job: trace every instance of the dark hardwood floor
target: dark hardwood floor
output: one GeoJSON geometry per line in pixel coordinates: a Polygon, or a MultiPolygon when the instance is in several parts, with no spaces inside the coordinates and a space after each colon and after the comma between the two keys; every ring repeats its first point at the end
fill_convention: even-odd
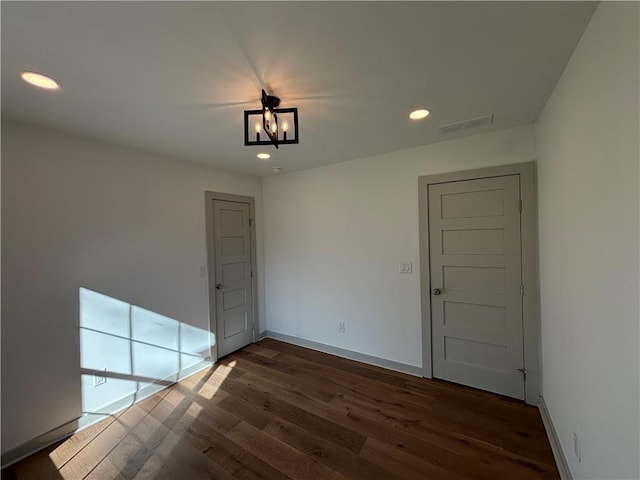
{"type": "Polygon", "coordinates": [[[521,402],[442,381],[421,379],[267,339],[228,356],[211,368],[201,372],[2,471],[5,479],[212,479],[332,479],[336,478],[384,479],[522,479],[559,478],[538,410],[521,402]]]}

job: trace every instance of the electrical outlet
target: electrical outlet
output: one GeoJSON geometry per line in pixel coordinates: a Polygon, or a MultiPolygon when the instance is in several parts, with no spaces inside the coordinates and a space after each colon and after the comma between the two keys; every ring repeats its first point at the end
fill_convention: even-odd
{"type": "Polygon", "coordinates": [[[404,263],[400,263],[399,266],[399,271],[400,273],[411,274],[412,272],[412,262],[408,262],[404,263]]]}
{"type": "Polygon", "coordinates": [[[104,375],[94,375],[94,383],[93,381],[94,387],[96,387],[105,384],[106,384],[107,380],[106,373],[106,367],[104,370],[104,375]]]}
{"type": "Polygon", "coordinates": [[[581,461],[581,450],[579,438],[575,432],[574,433],[574,452],[577,459],[580,464],[581,461]]]}
{"type": "Polygon", "coordinates": [[[345,322],[339,322],[338,327],[338,332],[341,333],[345,333],[345,322]]]}

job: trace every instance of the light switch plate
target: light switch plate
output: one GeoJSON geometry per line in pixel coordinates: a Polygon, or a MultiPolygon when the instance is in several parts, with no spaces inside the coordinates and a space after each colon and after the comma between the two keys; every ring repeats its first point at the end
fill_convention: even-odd
{"type": "Polygon", "coordinates": [[[207,265],[205,264],[203,264],[199,266],[199,277],[202,278],[206,278],[207,274],[207,265]]]}

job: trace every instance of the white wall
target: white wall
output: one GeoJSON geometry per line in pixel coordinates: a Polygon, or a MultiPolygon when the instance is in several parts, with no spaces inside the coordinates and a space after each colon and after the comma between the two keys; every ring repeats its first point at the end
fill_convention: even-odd
{"type": "Polygon", "coordinates": [[[79,288],[84,287],[191,326],[207,330],[209,326],[207,280],[199,277],[199,266],[207,264],[205,230],[204,191],[209,190],[256,197],[260,318],[264,319],[264,301],[262,276],[261,187],[259,179],[165,158],[73,136],[3,120],[2,125],[2,270],[4,290],[2,300],[2,451],[6,452],[32,438],[79,416],[82,409],[79,342],[79,288]]]}
{"type": "Polygon", "coordinates": [[[263,184],[265,231],[265,278],[267,302],[267,330],[285,334],[415,366],[422,366],[419,263],[418,200],[418,176],[534,160],[534,135],[531,125],[517,128],[298,172],[265,178],[263,184]],[[413,262],[413,275],[398,273],[399,262],[413,262]],[[338,334],[338,324],[343,320],[346,324],[346,333],[338,334]]]}
{"type": "Polygon", "coordinates": [[[578,479],[636,479],[640,477],[639,466],[639,293],[639,123],[638,30],[639,4],[602,2],[599,6],[536,125],[537,148],[539,163],[539,216],[542,332],[543,394],[574,477],[578,479]],[[574,453],[573,432],[581,441],[582,460],[579,464],[574,453]]]}

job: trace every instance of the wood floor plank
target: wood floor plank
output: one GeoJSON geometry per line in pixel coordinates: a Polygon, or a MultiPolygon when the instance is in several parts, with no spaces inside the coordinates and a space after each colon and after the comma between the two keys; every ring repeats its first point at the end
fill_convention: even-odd
{"type": "Polygon", "coordinates": [[[274,415],[253,404],[242,399],[230,396],[228,399],[226,399],[219,403],[220,408],[237,417],[257,428],[261,429],[271,422],[274,417],[274,415]]]}
{"type": "MultiPolygon", "coordinates": [[[[432,427],[435,431],[424,430],[420,432],[419,438],[415,438],[416,430],[413,422],[405,422],[403,426],[397,422],[390,427],[384,427],[384,420],[389,420],[382,415],[374,419],[363,416],[363,412],[344,412],[350,415],[345,418],[343,413],[337,412],[328,405],[323,405],[319,402],[309,403],[311,399],[307,398],[304,408],[320,416],[350,426],[378,439],[383,440],[389,439],[399,445],[415,447],[414,451],[424,451],[428,457],[433,453],[433,458],[437,461],[447,460],[453,469],[467,468],[470,472],[477,470],[483,475],[478,478],[496,479],[497,470],[487,467],[487,458],[491,459],[491,463],[498,465],[505,471],[516,471],[522,467],[522,462],[529,461],[522,457],[496,454],[496,450],[502,450],[501,447],[490,449],[491,444],[484,444],[482,440],[464,435],[457,435],[453,432],[449,432],[440,428],[432,427]],[[465,466],[464,458],[458,455],[472,455],[474,459],[470,469],[465,466]],[[449,452],[441,452],[441,445],[446,445],[449,452]],[[457,455],[451,456],[450,451],[457,455]]],[[[280,397],[291,402],[300,401],[303,396],[298,393],[292,393],[291,388],[275,390],[280,397]]],[[[541,477],[537,473],[530,477],[524,474],[523,478],[545,478],[547,471],[546,467],[533,462],[528,464],[533,472],[543,472],[541,477]]],[[[261,380],[252,380],[264,388],[265,382],[271,383],[271,377],[263,375],[261,380]]],[[[241,378],[243,382],[251,381],[253,377],[249,374],[241,378]]]]}
{"type": "Polygon", "coordinates": [[[9,469],[3,470],[1,476],[2,480],[20,480],[32,478],[47,478],[53,480],[63,479],[58,472],[58,466],[48,457],[64,442],[60,442],[36,453],[18,463],[13,467],[9,469]]]}
{"type": "Polygon", "coordinates": [[[164,396],[168,394],[172,389],[164,389],[147,398],[143,399],[136,404],[139,408],[147,412],[154,408],[155,405],[164,398],[164,396]]]}
{"type": "Polygon", "coordinates": [[[392,480],[401,478],[391,471],[385,469],[335,444],[312,434],[308,431],[277,417],[264,430],[268,435],[281,441],[314,458],[333,469],[343,474],[349,478],[366,480],[375,479],[383,479],[392,480]]]}
{"type": "Polygon", "coordinates": [[[355,410],[383,424],[390,424],[397,428],[419,436],[424,432],[433,432],[452,433],[463,436],[471,441],[482,442],[503,448],[502,438],[499,432],[473,428],[466,429],[455,422],[449,422],[433,416],[427,417],[419,417],[410,413],[408,415],[396,409],[381,408],[377,405],[359,400],[345,395],[337,395],[330,403],[344,411],[348,415],[355,410]]]}
{"type": "Polygon", "coordinates": [[[549,445],[546,441],[546,434],[534,427],[522,428],[522,423],[506,422],[493,417],[488,418],[486,413],[457,408],[451,406],[439,405],[433,410],[433,417],[438,425],[451,431],[461,433],[476,432],[476,438],[495,438],[499,440],[490,442],[514,453],[525,453],[531,458],[541,462],[549,462],[553,456],[549,445]]]}
{"type": "MultiPolygon", "coordinates": [[[[249,479],[284,479],[288,477],[248,452],[229,441],[223,435],[235,427],[241,420],[220,407],[220,403],[200,402],[192,395],[184,395],[185,390],[180,390],[180,395],[170,395],[157,405],[141,423],[136,433],[147,446],[162,453],[167,451],[166,441],[168,437],[170,444],[179,438],[182,455],[195,456],[197,451],[206,457],[217,466],[215,468],[208,463],[210,469],[219,471],[213,478],[224,478],[228,476],[249,479]],[[189,445],[193,451],[188,450],[189,445]]],[[[203,473],[196,472],[195,476],[203,473]]]]}
{"type": "Polygon", "coordinates": [[[319,364],[353,374],[364,378],[368,378],[378,382],[385,383],[391,385],[403,385],[405,379],[411,378],[409,375],[394,371],[371,366],[361,362],[357,362],[321,352],[314,351],[294,345],[269,339],[265,339],[259,344],[280,352],[289,354],[294,357],[307,359],[319,364]]]}
{"type": "Polygon", "coordinates": [[[188,396],[183,397],[182,401],[178,402],[167,400],[161,402],[151,411],[149,416],[146,420],[150,417],[162,422],[175,431],[181,427],[178,423],[181,417],[185,419],[185,414],[192,418],[198,418],[199,420],[208,424],[220,431],[227,431],[234,427],[240,420],[240,419],[219,406],[221,403],[229,397],[216,395],[215,399],[209,399],[205,400],[188,396]]]}
{"type": "Polygon", "coordinates": [[[103,460],[83,479],[86,480],[127,480],[127,478],[119,472],[117,468],[107,461],[103,460]]]}
{"type": "Polygon", "coordinates": [[[236,443],[253,452],[263,460],[295,479],[320,480],[343,480],[347,478],[309,456],[302,453],[282,442],[253,427],[246,423],[242,422],[225,435],[236,443]]]}
{"type": "MultiPolygon", "coordinates": [[[[139,442],[155,456],[160,457],[162,468],[152,477],[177,478],[192,478],[197,479],[212,478],[229,479],[234,478],[208,457],[200,450],[201,444],[190,441],[193,437],[189,436],[195,423],[204,424],[198,420],[202,411],[202,407],[198,407],[193,401],[192,397],[184,395],[166,396],[140,423],[132,433],[139,442]]],[[[222,422],[220,428],[225,429],[226,422],[222,422]]],[[[207,429],[212,430],[212,426],[206,426],[207,429]]]]}
{"type": "Polygon", "coordinates": [[[402,478],[409,479],[422,479],[427,478],[435,480],[461,480],[474,477],[462,477],[444,468],[416,457],[369,437],[360,455],[362,458],[367,459],[399,474],[402,478]]]}
{"type": "Polygon", "coordinates": [[[182,393],[186,395],[195,395],[207,399],[214,399],[218,400],[225,396],[225,392],[221,391],[219,387],[221,382],[228,377],[231,378],[236,378],[245,374],[242,370],[222,364],[218,364],[211,369],[197,381],[189,377],[178,384],[182,393]]]}
{"type": "Polygon", "coordinates": [[[235,478],[274,480],[285,480],[289,478],[286,474],[231,440],[225,436],[228,432],[223,435],[205,426],[197,421],[189,430],[186,436],[189,442],[198,446],[202,453],[206,455],[227,472],[235,478]]]}
{"type": "Polygon", "coordinates": [[[234,477],[219,466],[205,454],[196,448],[189,442],[185,441],[184,435],[178,435],[170,431],[152,451],[159,456],[166,465],[171,465],[172,470],[179,472],[180,478],[197,479],[204,479],[219,478],[225,480],[229,480],[234,477]]]}
{"type": "Polygon", "coordinates": [[[320,389],[316,386],[299,378],[266,369],[260,365],[251,362],[241,363],[247,373],[237,381],[244,383],[249,381],[258,382],[268,382],[278,387],[281,391],[285,391],[303,398],[311,398],[329,403],[335,396],[349,396],[374,405],[381,409],[386,409],[402,413],[406,416],[414,415],[423,417],[432,415],[432,407],[428,405],[418,405],[414,403],[402,402],[387,391],[383,399],[379,394],[379,390],[375,393],[364,388],[347,387],[333,383],[330,388],[320,389]]]}
{"type": "Polygon", "coordinates": [[[362,377],[328,366],[316,364],[309,360],[295,357],[286,353],[273,359],[258,359],[254,356],[249,358],[255,362],[259,362],[270,368],[289,373],[299,378],[323,378],[323,382],[334,388],[342,388],[351,389],[373,397],[379,396],[381,388],[385,390],[385,397],[394,402],[411,403],[423,407],[433,404],[436,399],[433,395],[415,392],[395,385],[381,384],[367,377],[362,377]]]}
{"type": "MultiPolygon", "coordinates": [[[[201,456],[210,456],[206,450],[209,445],[203,445],[197,436],[193,435],[195,429],[205,430],[209,432],[214,430],[209,426],[204,427],[203,423],[187,414],[185,414],[180,422],[176,422],[171,430],[152,417],[147,418],[135,433],[136,438],[152,453],[154,462],[156,458],[160,458],[159,467],[153,475],[168,478],[188,478],[188,476],[205,477],[208,470],[212,475],[216,472],[216,478],[228,478],[232,476],[222,468],[212,458],[212,463],[204,460],[201,456]],[[200,464],[199,469],[195,469],[191,466],[186,470],[174,461],[179,458],[183,458],[194,464],[200,464]],[[169,458],[172,462],[166,462],[169,458]],[[169,468],[165,468],[168,463],[169,468]]],[[[142,478],[147,478],[144,474],[142,478]]]]}
{"type": "MultiPolygon", "coordinates": [[[[398,449],[465,476],[474,478],[493,479],[521,469],[521,463],[524,459],[514,456],[507,455],[505,449],[472,436],[447,431],[440,428],[432,428],[427,424],[422,424],[386,415],[373,409],[354,404],[344,406],[347,412],[347,424],[354,422],[373,439],[392,445],[398,449]]],[[[519,478],[540,478],[537,473],[549,471],[545,466],[532,461],[530,465],[535,473],[534,477],[529,477],[527,472],[522,472],[519,478]]]]}
{"type": "Polygon", "coordinates": [[[102,461],[99,465],[88,474],[86,478],[123,478],[128,480],[138,477],[143,477],[150,478],[162,465],[161,461],[153,456],[152,452],[145,448],[132,434],[128,434],[118,444],[102,461]]]}
{"type": "MultiPolygon", "coordinates": [[[[496,471],[485,466],[482,462],[476,461],[464,462],[465,458],[459,450],[463,449],[472,450],[467,447],[474,439],[463,438],[457,442],[448,442],[456,447],[448,451],[440,446],[444,439],[441,435],[426,431],[428,438],[432,443],[425,441],[423,431],[415,428],[411,421],[401,424],[397,421],[392,422],[384,415],[370,409],[350,408],[343,412],[333,406],[332,402],[325,404],[309,397],[305,399],[303,394],[270,386],[270,378],[254,379],[249,374],[242,377],[239,382],[253,383],[257,389],[269,391],[285,401],[294,402],[317,415],[327,419],[362,432],[372,437],[386,442],[390,439],[398,445],[413,447],[413,452],[424,452],[419,454],[433,462],[455,470],[462,470],[467,473],[472,472],[481,472],[479,478],[491,479],[496,478],[496,471]]],[[[474,445],[474,451],[478,449],[478,445],[474,445]]],[[[476,458],[484,458],[481,454],[476,458]]]]}
{"type": "Polygon", "coordinates": [[[270,358],[272,358],[280,354],[279,352],[264,346],[258,343],[247,346],[243,350],[248,352],[264,356],[270,358]]]}
{"type": "Polygon", "coordinates": [[[63,478],[82,479],[91,472],[97,463],[101,462],[109,453],[112,449],[116,447],[123,438],[127,435],[128,431],[126,427],[120,422],[113,422],[98,436],[94,439],[58,470],[63,478]]]}
{"type": "Polygon", "coordinates": [[[350,360],[340,358],[334,355],[319,352],[295,345],[267,338],[260,341],[259,344],[296,358],[306,359],[318,364],[354,374],[361,378],[370,378],[377,382],[395,386],[422,395],[450,395],[454,398],[467,397],[498,404],[503,408],[514,408],[521,411],[522,402],[488,392],[439,380],[431,380],[426,382],[421,378],[408,374],[397,372],[350,360]]]}
{"type": "Polygon", "coordinates": [[[278,382],[284,388],[294,388],[304,390],[305,394],[319,400],[327,402],[331,400],[336,393],[336,389],[328,387],[313,381],[313,377],[303,377],[280,371],[271,364],[268,366],[263,365],[260,361],[257,362],[250,360],[258,358],[253,355],[244,356],[234,354],[233,361],[248,374],[268,379],[273,382],[278,382]]]}
{"type": "Polygon", "coordinates": [[[285,419],[304,428],[309,428],[318,435],[328,439],[358,454],[366,438],[355,431],[343,427],[338,423],[326,419],[297,406],[295,402],[288,403],[268,392],[253,388],[233,380],[229,380],[223,384],[222,388],[242,399],[257,406],[274,415],[285,419]]]}
{"type": "MultiPolygon", "coordinates": [[[[491,402],[486,406],[494,415],[483,415],[480,422],[472,421],[478,411],[477,404],[478,395],[474,394],[470,396],[462,395],[463,399],[475,399],[473,408],[467,404],[466,412],[461,408],[452,408],[452,419],[441,414],[429,416],[432,427],[438,426],[442,429],[466,435],[474,430],[472,438],[505,448],[505,436],[508,436],[507,448],[515,453],[522,453],[522,449],[517,446],[522,442],[522,437],[537,436],[540,442],[534,443],[540,447],[533,457],[539,462],[552,461],[542,422],[536,409],[496,395],[491,396],[491,402]],[[519,407],[518,412],[523,414],[523,420],[529,419],[529,422],[519,421],[520,427],[524,423],[526,432],[514,430],[514,407],[519,407]],[[461,423],[458,418],[464,414],[469,421],[461,423]],[[494,434],[498,430],[500,434],[494,434]]],[[[353,384],[358,385],[358,389],[345,385],[347,379],[336,375],[331,375],[331,371],[322,371],[339,390],[351,389],[356,397],[362,397],[362,391],[367,392],[367,382],[355,380],[353,384]]],[[[290,358],[285,352],[277,361],[257,360],[263,365],[268,365],[277,369],[280,361],[287,364],[286,370],[293,375],[308,375],[309,371],[297,372],[292,369],[292,365],[303,365],[310,354],[306,354],[303,360],[290,358]]],[[[410,392],[402,391],[399,397],[393,397],[391,404],[400,405],[407,411],[411,405],[415,413],[416,408],[426,408],[418,405],[424,398],[404,395],[410,392]]],[[[456,394],[441,386],[447,399],[456,394]]],[[[371,386],[367,396],[372,400],[373,392],[380,386],[371,386]]],[[[446,386],[451,390],[468,389],[460,386],[446,386]]],[[[442,405],[449,405],[449,402],[438,402],[438,409],[442,412],[442,405]]],[[[255,357],[244,355],[247,359],[256,361],[255,357]]],[[[398,393],[395,387],[386,392],[398,393]]],[[[288,351],[291,347],[287,345],[282,349],[288,351]]],[[[481,396],[491,395],[481,391],[481,396]]],[[[367,371],[366,378],[370,379],[371,375],[367,371]]],[[[324,364],[336,364],[333,360],[324,364]]],[[[322,354],[324,358],[333,356],[322,354]]],[[[405,380],[411,382],[415,381],[410,378],[405,380]]],[[[395,380],[387,383],[396,384],[395,380]]]]}
{"type": "Polygon", "coordinates": [[[83,478],[91,472],[97,464],[103,460],[113,449],[117,447],[127,435],[130,429],[135,427],[147,414],[135,404],[129,408],[112,417],[105,419],[108,423],[107,427],[102,430],[85,445],[58,470],[63,478],[83,478]]]}
{"type": "MultiPolygon", "coordinates": [[[[270,376],[257,376],[249,373],[236,381],[248,387],[268,394],[273,395],[282,400],[312,413],[314,413],[314,405],[321,404],[331,405],[331,401],[335,396],[334,394],[330,399],[324,400],[320,400],[315,397],[307,395],[308,390],[299,387],[293,384],[285,384],[277,380],[270,376]]],[[[325,418],[323,415],[319,415],[325,418]]]]}
{"type": "Polygon", "coordinates": [[[199,372],[145,400],[3,470],[2,477],[15,480],[148,479],[160,480],[193,479],[325,479],[342,478],[384,480],[395,478],[448,480],[471,479],[485,480],[508,479],[527,480],[560,478],[538,410],[523,402],[439,380],[428,380],[367,365],[270,339],[266,339],[221,359],[215,366],[199,372]]]}
{"type": "Polygon", "coordinates": [[[59,469],[113,422],[116,418],[110,416],[101,421],[86,428],[76,433],[63,442],[56,446],[48,455],[53,464],[59,469]]]}

